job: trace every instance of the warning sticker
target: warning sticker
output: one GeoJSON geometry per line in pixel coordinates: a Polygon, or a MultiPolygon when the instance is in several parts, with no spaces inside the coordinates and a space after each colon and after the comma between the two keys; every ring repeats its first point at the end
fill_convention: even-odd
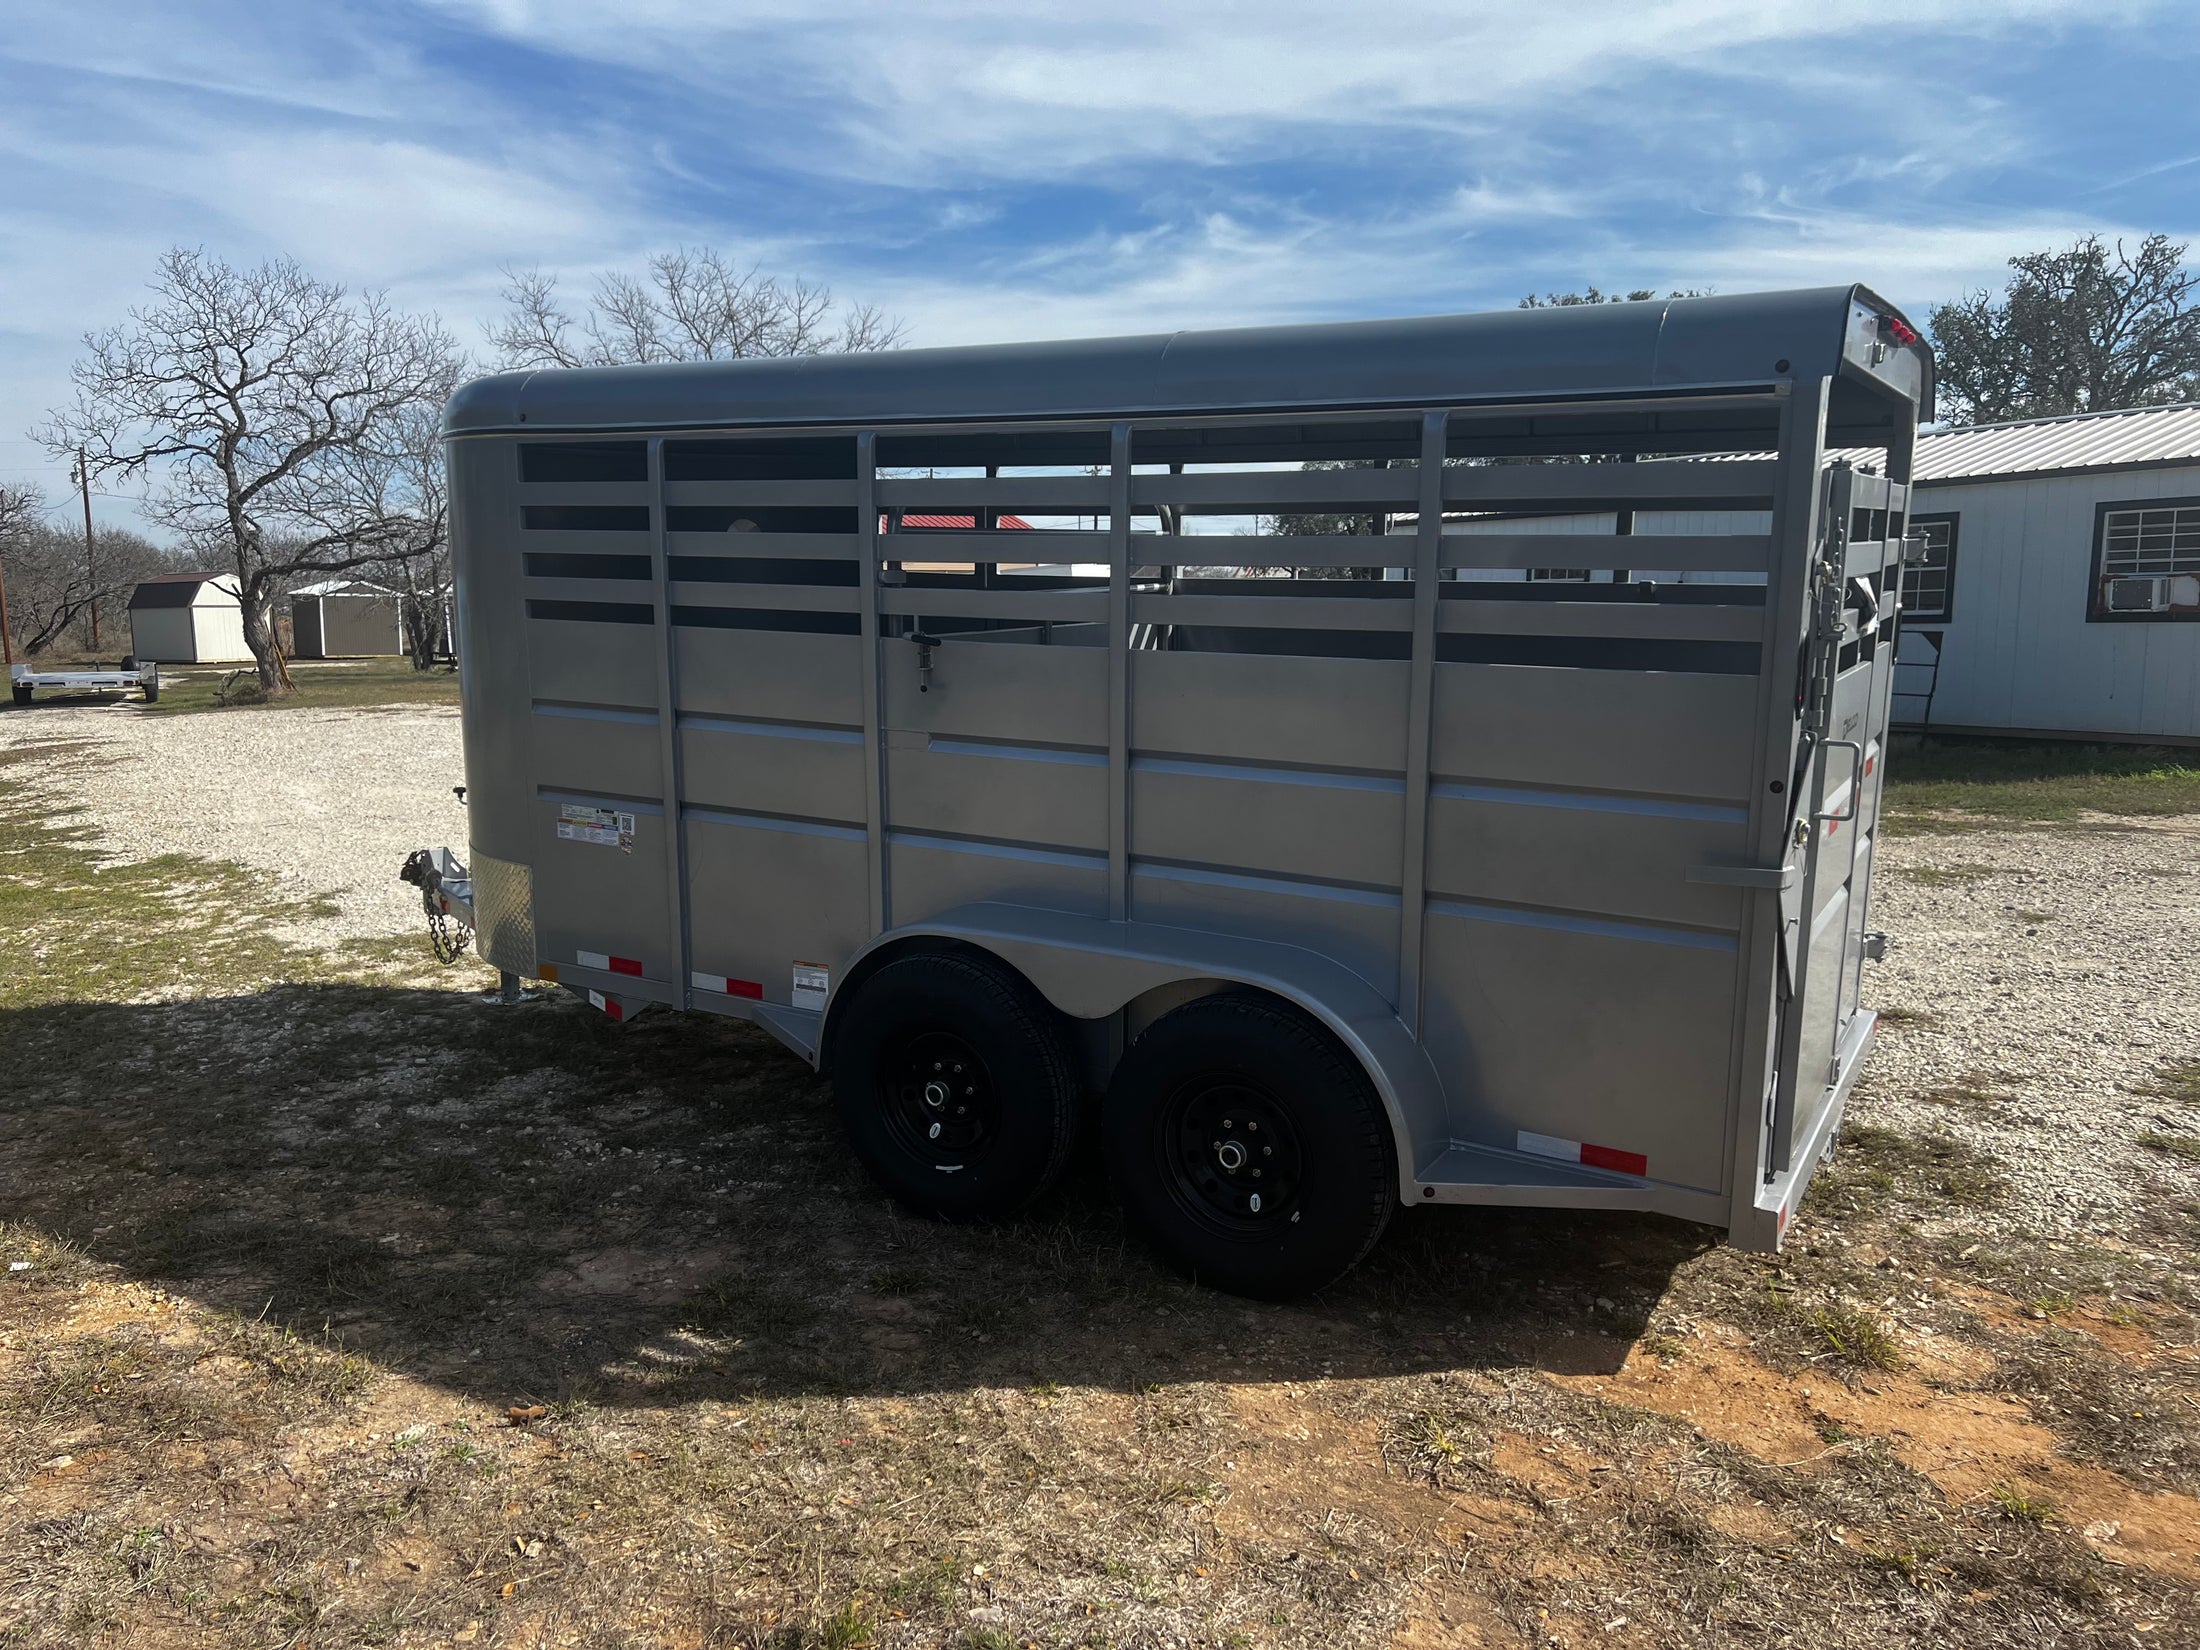
{"type": "Polygon", "coordinates": [[[792,966],[791,1006],[800,1009],[823,1011],[831,988],[829,970],[822,966],[796,961],[792,966]]]}
{"type": "Polygon", "coordinates": [[[624,852],[632,853],[635,827],[635,814],[585,805],[565,804],[560,806],[556,834],[561,839],[618,847],[624,852]]]}

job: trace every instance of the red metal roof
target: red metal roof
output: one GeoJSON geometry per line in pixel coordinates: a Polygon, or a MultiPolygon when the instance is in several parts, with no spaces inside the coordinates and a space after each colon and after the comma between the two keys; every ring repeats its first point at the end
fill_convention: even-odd
{"type": "MultiPolygon", "coordinates": [[[[904,514],[900,520],[901,528],[961,530],[975,530],[976,522],[972,515],[904,514]]],[[[1014,515],[1003,514],[998,519],[997,526],[1003,530],[1032,530],[1028,522],[1014,515]]]]}

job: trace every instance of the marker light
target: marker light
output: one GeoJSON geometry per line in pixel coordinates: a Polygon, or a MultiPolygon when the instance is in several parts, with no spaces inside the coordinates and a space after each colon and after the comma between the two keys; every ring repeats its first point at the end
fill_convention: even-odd
{"type": "Polygon", "coordinates": [[[1880,318],[1881,329],[1896,346],[1907,347],[1919,342],[1919,335],[1906,321],[1895,315],[1885,315],[1880,318]]]}

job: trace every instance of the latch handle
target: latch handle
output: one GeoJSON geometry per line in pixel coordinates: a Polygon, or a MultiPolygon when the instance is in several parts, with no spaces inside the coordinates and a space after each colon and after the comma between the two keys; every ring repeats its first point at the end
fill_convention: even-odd
{"type": "Polygon", "coordinates": [[[1847,739],[1826,739],[1821,744],[1821,752],[1843,747],[1853,752],[1855,763],[1850,784],[1850,796],[1846,812],[1814,812],[1814,818],[1821,822],[1846,823],[1855,820],[1861,797],[1861,782],[1864,775],[1865,750],[1861,742],[1847,739]]]}
{"type": "Polygon", "coordinates": [[[918,659],[920,678],[919,693],[928,693],[933,665],[932,655],[935,648],[941,645],[940,637],[919,631],[911,633],[908,638],[919,650],[918,659]]]}

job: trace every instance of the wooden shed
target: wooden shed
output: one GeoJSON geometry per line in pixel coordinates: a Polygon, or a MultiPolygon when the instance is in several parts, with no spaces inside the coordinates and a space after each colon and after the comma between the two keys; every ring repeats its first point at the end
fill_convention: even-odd
{"type": "Polygon", "coordinates": [[[245,641],[237,577],[228,573],[194,572],[155,576],[137,584],[128,605],[133,654],[137,659],[165,663],[218,663],[247,661],[252,657],[245,641]]]}

